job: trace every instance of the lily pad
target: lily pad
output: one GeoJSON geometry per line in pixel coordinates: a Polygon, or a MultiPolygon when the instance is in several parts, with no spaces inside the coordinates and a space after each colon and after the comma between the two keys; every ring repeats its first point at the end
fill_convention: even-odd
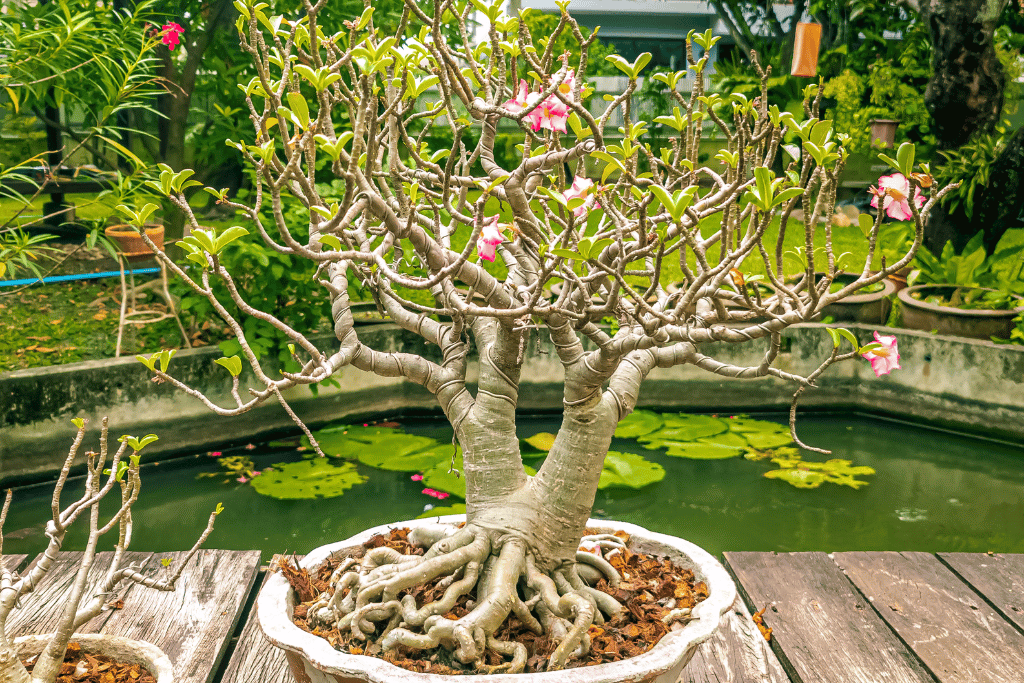
{"type": "Polygon", "coordinates": [[[748,418],[737,418],[726,421],[731,432],[741,435],[751,447],[760,450],[780,447],[792,443],[792,438],[788,426],[773,422],[748,418]]]}
{"type": "MultiPolygon", "coordinates": [[[[429,469],[423,472],[422,483],[424,487],[444,492],[464,499],[466,495],[463,458],[460,450],[459,454],[454,464],[455,470],[459,470],[457,477],[454,471],[449,472],[452,463],[449,456],[429,469]]],[[[528,466],[523,466],[526,473],[531,476],[536,475],[537,470],[528,466]]]]}
{"type": "Polygon", "coordinates": [[[659,429],[664,425],[664,421],[660,415],[651,411],[641,410],[635,410],[618,423],[614,436],[621,438],[636,438],[653,432],[659,429]]]}
{"type": "MultiPolygon", "coordinates": [[[[337,425],[319,430],[313,433],[322,450],[326,455],[348,459],[357,459],[366,446],[375,443],[381,439],[403,433],[395,429],[379,427],[367,427],[348,425],[337,425]]],[[[302,435],[301,444],[307,448],[313,448],[308,436],[302,435]]]]}
{"type": "Polygon", "coordinates": [[[441,462],[450,460],[453,449],[451,445],[438,444],[436,440],[426,437],[396,433],[371,445],[363,444],[358,456],[359,461],[369,466],[385,470],[405,472],[419,472],[430,468],[441,462]]]}
{"type": "Polygon", "coordinates": [[[541,432],[523,440],[537,451],[546,452],[550,451],[554,444],[556,436],[553,434],[545,432],[541,432]]]}
{"type": "Polygon", "coordinates": [[[741,448],[746,448],[748,443],[744,436],[733,432],[728,431],[709,437],[696,440],[701,443],[712,443],[724,446],[731,446],[741,448]]]}
{"type": "Polygon", "coordinates": [[[712,443],[690,442],[673,442],[666,446],[666,454],[670,456],[692,459],[725,459],[739,456],[744,452],[743,448],[712,443]]]}
{"type": "Polygon", "coordinates": [[[252,479],[251,485],[260,494],[279,499],[305,499],[332,498],[340,496],[349,488],[366,481],[366,477],[359,474],[354,463],[335,464],[324,458],[317,458],[290,463],[275,464],[272,470],[252,479]]]}
{"type": "Polygon", "coordinates": [[[660,465],[649,461],[636,454],[609,451],[606,456],[598,485],[599,489],[617,486],[623,486],[638,489],[664,479],[666,470],[660,465]]]}
{"type": "Polygon", "coordinates": [[[419,519],[434,518],[440,516],[459,514],[465,514],[466,510],[466,505],[463,503],[458,503],[450,506],[440,507],[436,507],[424,512],[416,518],[419,519]]]}
{"type": "Polygon", "coordinates": [[[678,415],[667,414],[663,416],[664,420],[664,428],[638,437],[639,442],[670,441],[690,441],[711,436],[725,432],[728,428],[725,421],[707,416],[678,414],[678,415]]]}
{"type": "Polygon", "coordinates": [[[826,482],[858,489],[868,483],[854,477],[875,474],[875,469],[865,466],[852,466],[852,461],[840,459],[831,459],[825,462],[803,461],[798,454],[793,456],[773,458],[773,462],[778,465],[779,469],[766,472],[764,477],[783,480],[799,488],[816,488],[826,482]]]}

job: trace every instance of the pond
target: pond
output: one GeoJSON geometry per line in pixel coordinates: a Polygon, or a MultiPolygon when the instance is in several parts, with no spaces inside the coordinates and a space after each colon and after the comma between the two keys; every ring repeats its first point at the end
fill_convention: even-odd
{"type": "MultiPolygon", "coordinates": [[[[827,482],[814,489],[799,489],[783,481],[762,476],[777,465],[738,457],[723,459],[694,459],[668,456],[664,450],[648,450],[634,439],[615,438],[613,450],[638,454],[664,468],[665,478],[639,489],[615,487],[598,491],[594,515],[635,523],[656,531],[682,536],[717,554],[727,550],[776,551],[914,550],[1024,553],[1024,450],[1017,446],[958,435],[865,415],[805,414],[797,424],[804,443],[834,450],[829,457],[803,451],[804,460],[844,459],[876,471],[856,478],[868,483],[856,489],[827,482]]],[[[442,501],[424,494],[424,484],[408,472],[381,471],[358,463],[350,467],[367,479],[331,499],[284,500],[268,497],[232,477],[197,477],[219,472],[222,459],[239,455],[251,458],[257,469],[301,460],[311,452],[297,449],[298,439],[283,444],[279,442],[223,448],[219,457],[202,454],[143,467],[143,492],[134,513],[135,533],[132,550],[161,551],[189,548],[219,501],[226,507],[205,547],[263,550],[265,559],[273,552],[304,552],[379,524],[418,517],[428,505],[445,506],[462,501],[453,496],[442,501]]],[[[50,483],[16,489],[3,544],[4,553],[36,553],[45,547],[41,523],[49,517],[50,483]]],[[[411,417],[402,421],[401,430],[449,444],[452,432],[445,422],[411,417]]],[[[559,416],[537,416],[523,420],[520,437],[557,430],[559,416]]],[[[83,533],[69,536],[64,549],[81,549],[83,533]]],[[[78,493],[81,478],[68,485],[65,500],[78,493]]],[[[785,415],[757,416],[784,425],[785,415]]],[[[111,547],[114,534],[100,542],[102,550],[111,547]]]]}

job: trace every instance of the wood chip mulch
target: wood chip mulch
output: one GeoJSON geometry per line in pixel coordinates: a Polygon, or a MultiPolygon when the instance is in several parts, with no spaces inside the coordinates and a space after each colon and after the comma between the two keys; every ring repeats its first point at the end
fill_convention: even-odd
{"type": "MultiPolygon", "coordinates": [[[[622,581],[613,589],[603,579],[594,587],[616,598],[625,607],[620,614],[601,625],[594,624],[589,630],[591,649],[585,659],[569,661],[568,668],[612,662],[636,656],[648,651],[670,630],[661,620],[673,608],[691,608],[708,597],[706,583],[696,581],[692,571],[674,566],[670,560],[624,550],[606,554],[606,559],[621,573],[622,581]]],[[[293,616],[294,623],[302,629],[326,639],[337,650],[352,654],[377,656],[402,668],[419,672],[454,675],[479,673],[472,664],[461,664],[448,649],[414,650],[401,647],[384,654],[370,641],[358,641],[349,633],[310,627],[307,622],[307,611],[320,594],[328,590],[330,576],[341,561],[332,559],[322,565],[313,576],[286,559],[276,564],[295,589],[298,600],[293,616]]],[[[496,634],[499,639],[522,642],[529,652],[525,673],[541,671],[557,644],[546,636],[538,636],[524,627],[515,616],[510,616],[496,634]]],[[[406,539],[410,529],[393,529],[388,536],[377,535],[364,544],[365,549],[387,546],[403,554],[423,554],[423,549],[412,546],[406,539]]],[[[442,597],[445,587],[436,581],[409,590],[420,606],[442,597]]],[[[466,604],[476,596],[472,593],[461,597],[455,606],[445,617],[454,620],[466,615],[472,609],[466,604]]],[[[496,653],[488,651],[486,665],[495,666],[504,662],[496,653]]],[[[623,541],[628,541],[628,535],[618,532],[623,541]]]]}
{"type": "MultiPolygon", "coordinates": [[[[137,664],[127,664],[114,661],[105,656],[84,653],[78,643],[70,642],[66,651],[64,660],[57,678],[57,683],[156,683],[155,677],[145,668],[137,664]]],[[[30,674],[38,656],[33,656],[22,661],[30,674]]]]}

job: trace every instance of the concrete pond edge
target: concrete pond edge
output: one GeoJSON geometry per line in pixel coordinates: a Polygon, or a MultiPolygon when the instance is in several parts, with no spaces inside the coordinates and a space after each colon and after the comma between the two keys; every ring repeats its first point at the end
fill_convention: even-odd
{"type": "MultiPolygon", "coordinates": [[[[167,384],[155,384],[148,370],[133,357],[126,357],[0,373],[0,482],[23,482],[41,479],[56,471],[65,459],[76,430],[70,419],[85,417],[95,432],[87,437],[83,452],[93,446],[101,417],[109,416],[112,435],[156,433],[161,439],[147,448],[148,461],[201,452],[221,443],[245,443],[296,429],[279,403],[272,400],[239,417],[220,417],[190,396],[167,384]]],[[[903,369],[876,379],[867,362],[847,362],[832,366],[802,398],[801,410],[829,409],[873,412],[986,437],[1024,443],[1024,347],[861,324],[845,324],[866,344],[873,331],[897,336],[903,369]]],[[[726,379],[692,366],[654,370],[641,389],[638,406],[698,412],[709,411],[755,412],[788,409],[795,385],[773,377],[745,380],[726,379]]],[[[346,367],[337,374],[340,386],[321,388],[315,397],[306,386],[289,391],[285,396],[300,417],[313,428],[331,421],[438,411],[432,396],[423,388],[398,378],[383,378],[346,367]]],[[[558,412],[562,407],[562,369],[550,340],[533,338],[523,370],[519,409],[525,412],[558,412]]],[[[214,360],[223,356],[215,346],[181,351],[172,359],[171,373],[221,405],[232,405],[230,376],[214,360]]],[[[802,324],[788,328],[776,367],[786,372],[808,374],[831,352],[832,341],[819,324],[802,324]]],[[[432,354],[421,338],[387,323],[360,328],[361,340],[378,350],[432,354]]],[[[727,364],[759,366],[765,344],[717,344],[702,345],[701,351],[727,364]]],[[[241,387],[244,396],[247,377],[243,372],[241,387]]]]}

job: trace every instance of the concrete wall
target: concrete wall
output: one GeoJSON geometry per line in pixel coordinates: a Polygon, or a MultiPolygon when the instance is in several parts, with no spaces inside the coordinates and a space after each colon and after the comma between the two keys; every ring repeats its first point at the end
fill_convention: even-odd
{"type": "MultiPolygon", "coordinates": [[[[70,419],[84,416],[97,428],[101,416],[109,416],[113,435],[158,433],[161,439],[146,450],[150,458],[206,450],[215,444],[252,441],[277,432],[294,431],[295,426],[275,400],[237,417],[218,417],[197,400],[167,384],[154,384],[147,369],[131,357],[19,371],[0,374],[0,481],[18,481],[46,476],[62,463],[75,431],[70,419]]],[[[902,330],[888,330],[898,336],[903,370],[876,379],[866,361],[848,362],[831,367],[801,399],[801,408],[873,411],[998,438],[1024,442],[1024,348],[902,330]]],[[[640,392],[640,406],[697,411],[751,411],[788,409],[794,385],[772,378],[742,381],[725,379],[689,366],[654,371],[640,392]]],[[[346,368],[339,373],[340,388],[322,388],[317,398],[306,387],[292,390],[286,397],[299,415],[312,427],[333,420],[437,409],[432,397],[419,386],[346,368]]],[[[562,369],[549,342],[533,340],[522,376],[521,411],[560,411],[562,369]]],[[[181,351],[172,360],[172,374],[222,405],[231,405],[229,375],[212,361],[222,355],[215,347],[181,351]]],[[[810,373],[831,350],[831,340],[818,325],[800,325],[786,331],[786,350],[775,364],[779,369],[800,374],[810,373]]],[[[419,338],[388,325],[361,328],[360,337],[375,349],[430,353],[419,338]]],[[[723,361],[741,365],[757,365],[763,353],[762,345],[708,345],[703,351],[723,361]]],[[[870,339],[872,327],[852,325],[863,344],[870,339]]]]}

